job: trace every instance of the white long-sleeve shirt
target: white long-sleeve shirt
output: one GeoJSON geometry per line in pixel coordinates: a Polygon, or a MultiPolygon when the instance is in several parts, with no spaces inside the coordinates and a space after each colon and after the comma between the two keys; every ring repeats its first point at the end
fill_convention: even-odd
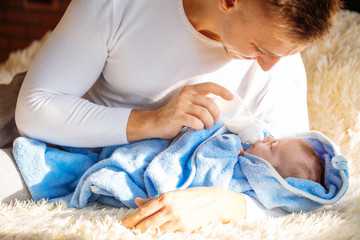
{"type": "Polygon", "coordinates": [[[181,0],[72,0],[64,16],[34,60],[27,74],[19,95],[16,111],[16,123],[22,135],[56,144],[80,147],[96,147],[127,143],[126,130],[128,117],[132,109],[152,110],[164,106],[184,85],[205,82],[215,82],[237,92],[257,118],[269,123],[276,131],[283,133],[308,130],[308,119],[306,101],[306,78],[304,68],[299,54],[283,58],[270,72],[263,72],[255,61],[233,60],[227,55],[222,44],[200,34],[191,24],[187,18],[181,0]]]}

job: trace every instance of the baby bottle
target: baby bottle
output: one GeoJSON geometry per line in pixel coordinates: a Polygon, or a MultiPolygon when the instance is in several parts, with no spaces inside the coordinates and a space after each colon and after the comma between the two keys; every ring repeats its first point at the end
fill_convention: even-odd
{"type": "Polygon", "coordinates": [[[232,94],[234,95],[234,99],[230,101],[227,101],[218,96],[214,100],[218,106],[221,112],[220,117],[224,123],[228,130],[238,135],[242,143],[247,142],[251,144],[255,143],[259,139],[264,138],[263,133],[259,127],[254,123],[254,118],[251,112],[247,109],[245,105],[241,99],[237,94],[232,94]]]}

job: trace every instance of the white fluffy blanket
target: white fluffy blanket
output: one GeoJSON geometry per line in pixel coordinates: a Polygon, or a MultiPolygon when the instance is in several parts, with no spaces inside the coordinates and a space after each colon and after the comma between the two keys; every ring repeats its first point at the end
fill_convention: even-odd
{"type": "MultiPolygon", "coordinates": [[[[132,210],[118,209],[97,205],[93,205],[84,209],[70,209],[62,205],[55,205],[44,202],[38,203],[30,202],[19,202],[12,205],[0,204],[0,239],[153,239],[223,239],[307,239],[360,239],[360,88],[360,14],[343,10],[338,21],[325,41],[313,46],[308,47],[302,54],[308,76],[308,100],[311,128],[324,133],[340,146],[342,152],[349,161],[350,187],[344,198],[338,203],[332,206],[323,208],[313,213],[293,214],[285,217],[274,219],[270,218],[251,221],[242,220],[226,224],[214,223],[194,233],[149,233],[140,234],[122,227],[121,222],[132,210]]],[[[41,41],[35,42],[27,48],[13,53],[5,63],[0,65],[0,83],[9,82],[16,73],[27,69],[34,55],[47,35],[41,41]]]]}

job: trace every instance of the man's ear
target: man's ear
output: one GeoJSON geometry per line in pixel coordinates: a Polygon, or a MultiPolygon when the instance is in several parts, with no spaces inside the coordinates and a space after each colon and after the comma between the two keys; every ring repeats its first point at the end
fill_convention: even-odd
{"type": "Polygon", "coordinates": [[[218,5],[220,10],[224,12],[228,11],[228,10],[233,8],[235,5],[236,4],[237,4],[239,0],[218,0],[218,5]]]}

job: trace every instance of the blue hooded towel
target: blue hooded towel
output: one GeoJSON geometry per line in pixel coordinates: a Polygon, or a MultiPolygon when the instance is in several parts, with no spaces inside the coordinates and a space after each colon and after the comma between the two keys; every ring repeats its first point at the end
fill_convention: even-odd
{"type": "Polygon", "coordinates": [[[50,148],[43,142],[23,137],[17,138],[14,143],[13,154],[25,181],[34,200],[47,199],[52,202],[65,201],[69,207],[83,208],[90,202],[96,201],[118,207],[136,207],[135,197],[147,198],[154,197],[169,191],[201,186],[217,187],[248,195],[256,199],[268,209],[279,207],[289,212],[310,211],[318,208],[326,204],[334,204],[344,195],[348,187],[348,181],[347,162],[333,142],[319,132],[313,131],[294,134],[310,144],[321,158],[325,168],[324,174],[325,186],[308,180],[296,178],[289,178],[283,179],[269,163],[265,160],[245,152],[243,156],[238,156],[238,152],[241,146],[238,136],[230,132],[224,127],[222,121],[217,121],[211,129],[198,131],[191,129],[185,129],[173,140],[153,139],[135,142],[123,145],[92,149],[64,147],[64,149],[50,148]]]}

